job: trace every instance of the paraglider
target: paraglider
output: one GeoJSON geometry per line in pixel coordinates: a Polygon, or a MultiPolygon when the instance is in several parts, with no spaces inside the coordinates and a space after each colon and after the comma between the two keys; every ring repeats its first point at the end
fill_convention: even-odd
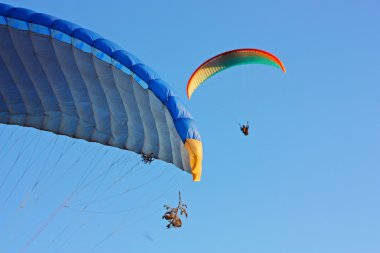
{"type": "Polygon", "coordinates": [[[189,99],[190,99],[194,91],[206,80],[215,74],[224,70],[228,68],[244,64],[264,64],[273,66],[282,69],[283,72],[286,72],[285,68],[281,61],[277,57],[270,53],[262,50],[256,49],[246,48],[248,49],[238,49],[225,52],[217,55],[207,60],[203,63],[194,71],[189,80],[187,86],[187,95],[189,99]]]}
{"type": "MultiPolygon", "coordinates": [[[[145,198],[137,198],[136,202],[127,202],[130,206],[123,208],[126,202],[111,200],[119,199],[149,183],[150,184],[165,173],[158,174],[158,170],[142,171],[137,169],[142,162],[148,164],[157,159],[192,175],[194,181],[200,181],[202,172],[202,144],[200,134],[188,109],[165,81],[135,56],[97,34],[70,22],[45,14],[0,3],[0,124],[2,128],[19,129],[28,133],[13,142],[10,135],[1,152],[2,163],[9,159],[8,153],[13,148],[20,148],[14,160],[6,169],[1,163],[0,206],[2,230],[11,236],[10,227],[24,231],[21,240],[16,230],[18,243],[9,247],[20,247],[19,252],[26,252],[51,224],[56,221],[59,214],[78,211],[81,215],[87,213],[99,215],[103,213],[122,213],[137,210],[143,215],[142,207],[152,202],[149,198],[163,196],[162,192],[155,194],[143,194],[145,198]],[[51,197],[51,212],[40,217],[28,216],[32,206],[39,201],[43,201],[45,196],[51,197]],[[37,138],[44,130],[44,135],[54,136],[55,140],[39,149],[41,153],[34,153],[38,145],[28,140],[37,138]],[[28,229],[13,221],[20,220],[16,213],[28,217],[27,222],[34,223],[28,229]],[[132,173],[140,173],[144,181],[140,182],[131,178],[130,185],[122,185],[132,173]],[[23,153],[28,153],[30,157],[20,165],[23,153]],[[119,156],[118,152],[129,153],[130,157],[119,156]],[[29,169],[34,162],[38,170],[29,169]],[[62,139],[67,140],[67,145],[60,145],[62,139]],[[101,205],[109,201],[114,205],[101,205]],[[17,213],[12,209],[17,203],[17,213]],[[103,162],[105,156],[111,162],[103,162]],[[102,209],[90,209],[96,205],[102,209]],[[123,209],[116,210],[117,205],[123,209]]],[[[58,228],[56,239],[65,232],[75,237],[70,228],[79,231],[82,225],[71,219],[66,219],[73,223],[58,228]]],[[[178,227],[180,221],[173,216],[172,225],[178,227]]],[[[125,227],[124,221],[116,225],[115,231],[125,227]]],[[[39,215],[41,207],[48,208],[44,205],[35,205],[39,215]]],[[[104,240],[113,235],[113,230],[104,240]]],[[[7,239],[0,246],[2,250],[7,239]]],[[[171,183],[176,181],[173,176],[171,183]]]]}
{"type": "Polygon", "coordinates": [[[248,121],[246,125],[242,124],[244,125],[240,125],[240,129],[242,133],[246,136],[250,135],[249,134],[249,130],[248,132],[249,128],[249,124],[248,121]]]}
{"type": "Polygon", "coordinates": [[[146,164],[150,164],[152,163],[154,159],[154,155],[153,153],[147,154],[143,153],[141,156],[141,158],[142,162],[146,164]]]}
{"type": "MultiPolygon", "coordinates": [[[[261,64],[270,65],[279,68],[284,72],[286,72],[285,68],[283,64],[277,57],[270,53],[262,50],[250,48],[246,48],[244,49],[238,49],[224,52],[213,57],[207,60],[198,67],[193,73],[189,79],[187,85],[187,95],[188,99],[190,99],[194,91],[206,80],[212,76],[228,68],[240,65],[247,64],[261,64]]],[[[240,125],[240,130],[245,136],[249,136],[249,126],[248,121],[246,125],[240,125]]]]}
{"type": "Polygon", "coordinates": [[[168,221],[169,223],[167,226],[168,229],[172,228],[170,227],[178,228],[182,226],[182,221],[179,216],[178,212],[180,211],[180,215],[184,215],[187,219],[188,215],[187,210],[187,205],[181,201],[181,192],[179,192],[179,199],[178,206],[175,208],[173,208],[168,205],[164,205],[164,209],[165,207],[167,211],[162,217],[162,219],[164,219],[168,221]]]}

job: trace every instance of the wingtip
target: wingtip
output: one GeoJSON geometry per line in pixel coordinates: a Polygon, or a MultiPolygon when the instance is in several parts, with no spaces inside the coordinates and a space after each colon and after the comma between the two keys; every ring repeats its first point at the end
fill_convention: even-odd
{"type": "Polygon", "coordinates": [[[192,95],[193,94],[189,92],[189,85],[188,83],[186,90],[186,92],[188,100],[190,100],[192,95]]]}

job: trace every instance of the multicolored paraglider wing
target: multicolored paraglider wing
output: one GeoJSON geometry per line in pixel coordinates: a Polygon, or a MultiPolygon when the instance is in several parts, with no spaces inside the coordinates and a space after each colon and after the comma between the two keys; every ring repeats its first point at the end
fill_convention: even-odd
{"type": "Polygon", "coordinates": [[[153,153],[154,157],[173,164],[192,174],[195,181],[200,181],[202,165],[202,145],[199,133],[190,114],[181,101],[167,84],[155,73],[130,53],[123,50],[118,46],[95,33],[69,22],[44,14],[21,8],[14,8],[8,5],[0,4],[0,123],[27,126],[59,134],[129,150],[139,153],[149,154],[153,153]]]}
{"type": "Polygon", "coordinates": [[[286,71],[281,61],[275,56],[267,52],[261,50],[255,49],[237,49],[220,54],[206,61],[201,65],[197,68],[190,78],[187,85],[187,95],[190,100],[192,94],[199,85],[212,76],[217,73],[228,68],[239,65],[246,64],[262,64],[271,65],[280,68],[285,72],[286,71]]]}

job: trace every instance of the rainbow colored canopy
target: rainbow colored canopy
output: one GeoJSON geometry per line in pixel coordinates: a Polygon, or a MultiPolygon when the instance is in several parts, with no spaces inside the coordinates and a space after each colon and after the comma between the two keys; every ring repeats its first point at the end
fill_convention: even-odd
{"type": "Polygon", "coordinates": [[[244,64],[262,64],[271,65],[275,67],[281,68],[285,73],[286,71],[281,61],[274,55],[259,49],[238,49],[225,52],[215,56],[209,59],[199,66],[194,72],[191,76],[188,82],[187,87],[187,95],[189,100],[196,88],[206,80],[215,74],[228,68],[244,64]]]}

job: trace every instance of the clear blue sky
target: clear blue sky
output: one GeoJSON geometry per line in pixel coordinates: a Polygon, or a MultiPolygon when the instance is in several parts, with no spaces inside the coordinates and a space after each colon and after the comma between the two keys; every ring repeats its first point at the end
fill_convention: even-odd
{"type": "Polygon", "coordinates": [[[44,133],[0,125],[0,181],[11,167],[12,172],[0,192],[0,252],[83,252],[184,252],[337,253],[380,253],[380,64],[379,1],[373,1],[166,1],[72,1],[4,1],[14,6],[27,8],[71,21],[98,33],[136,55],[169,83],[188,106],[197,122],[204,145],[204,171],[201,183],[193,183],[190,176],[164,163],[156,162],[149,166],[141,166],[125,179],[128,187],[139,186],[129,193],[112,196],[125,191],[127,187],[113,182],[140,159],[129,154],[130,161],[117,168],[117,172],[90,186],[81,195],[70,199],[70,192],[87,170],[98,175],[125,154],[121,151],[44,133]],[[186,101],[186,83],[193,70],[207,58],[227,50],[246,47],[259,48],[273,53],[281,59],[287,69],[287,74],[267,66],[253,65],[230,69],[213,77],[197,90],[190,101],[186,101]],[[180,230],[167,230],[161,218],[163,204],[176,204],[178,190],[182,191],[184,201],[189,205],[189,216],[180,230]],[[243,137],[237,124],[248,120],[254,128],[250,137],[243,137]],[[32,183],[41,167],[47,179],[31,192],[32,183]],[[65,198],[69,198],[67,207],[56,209],[65,198]],[[34,171],[26,170],[26,177],[21,177],[28,163],[34,171]],[[69,168],[75,168],[62,175],[69,168]]]}

